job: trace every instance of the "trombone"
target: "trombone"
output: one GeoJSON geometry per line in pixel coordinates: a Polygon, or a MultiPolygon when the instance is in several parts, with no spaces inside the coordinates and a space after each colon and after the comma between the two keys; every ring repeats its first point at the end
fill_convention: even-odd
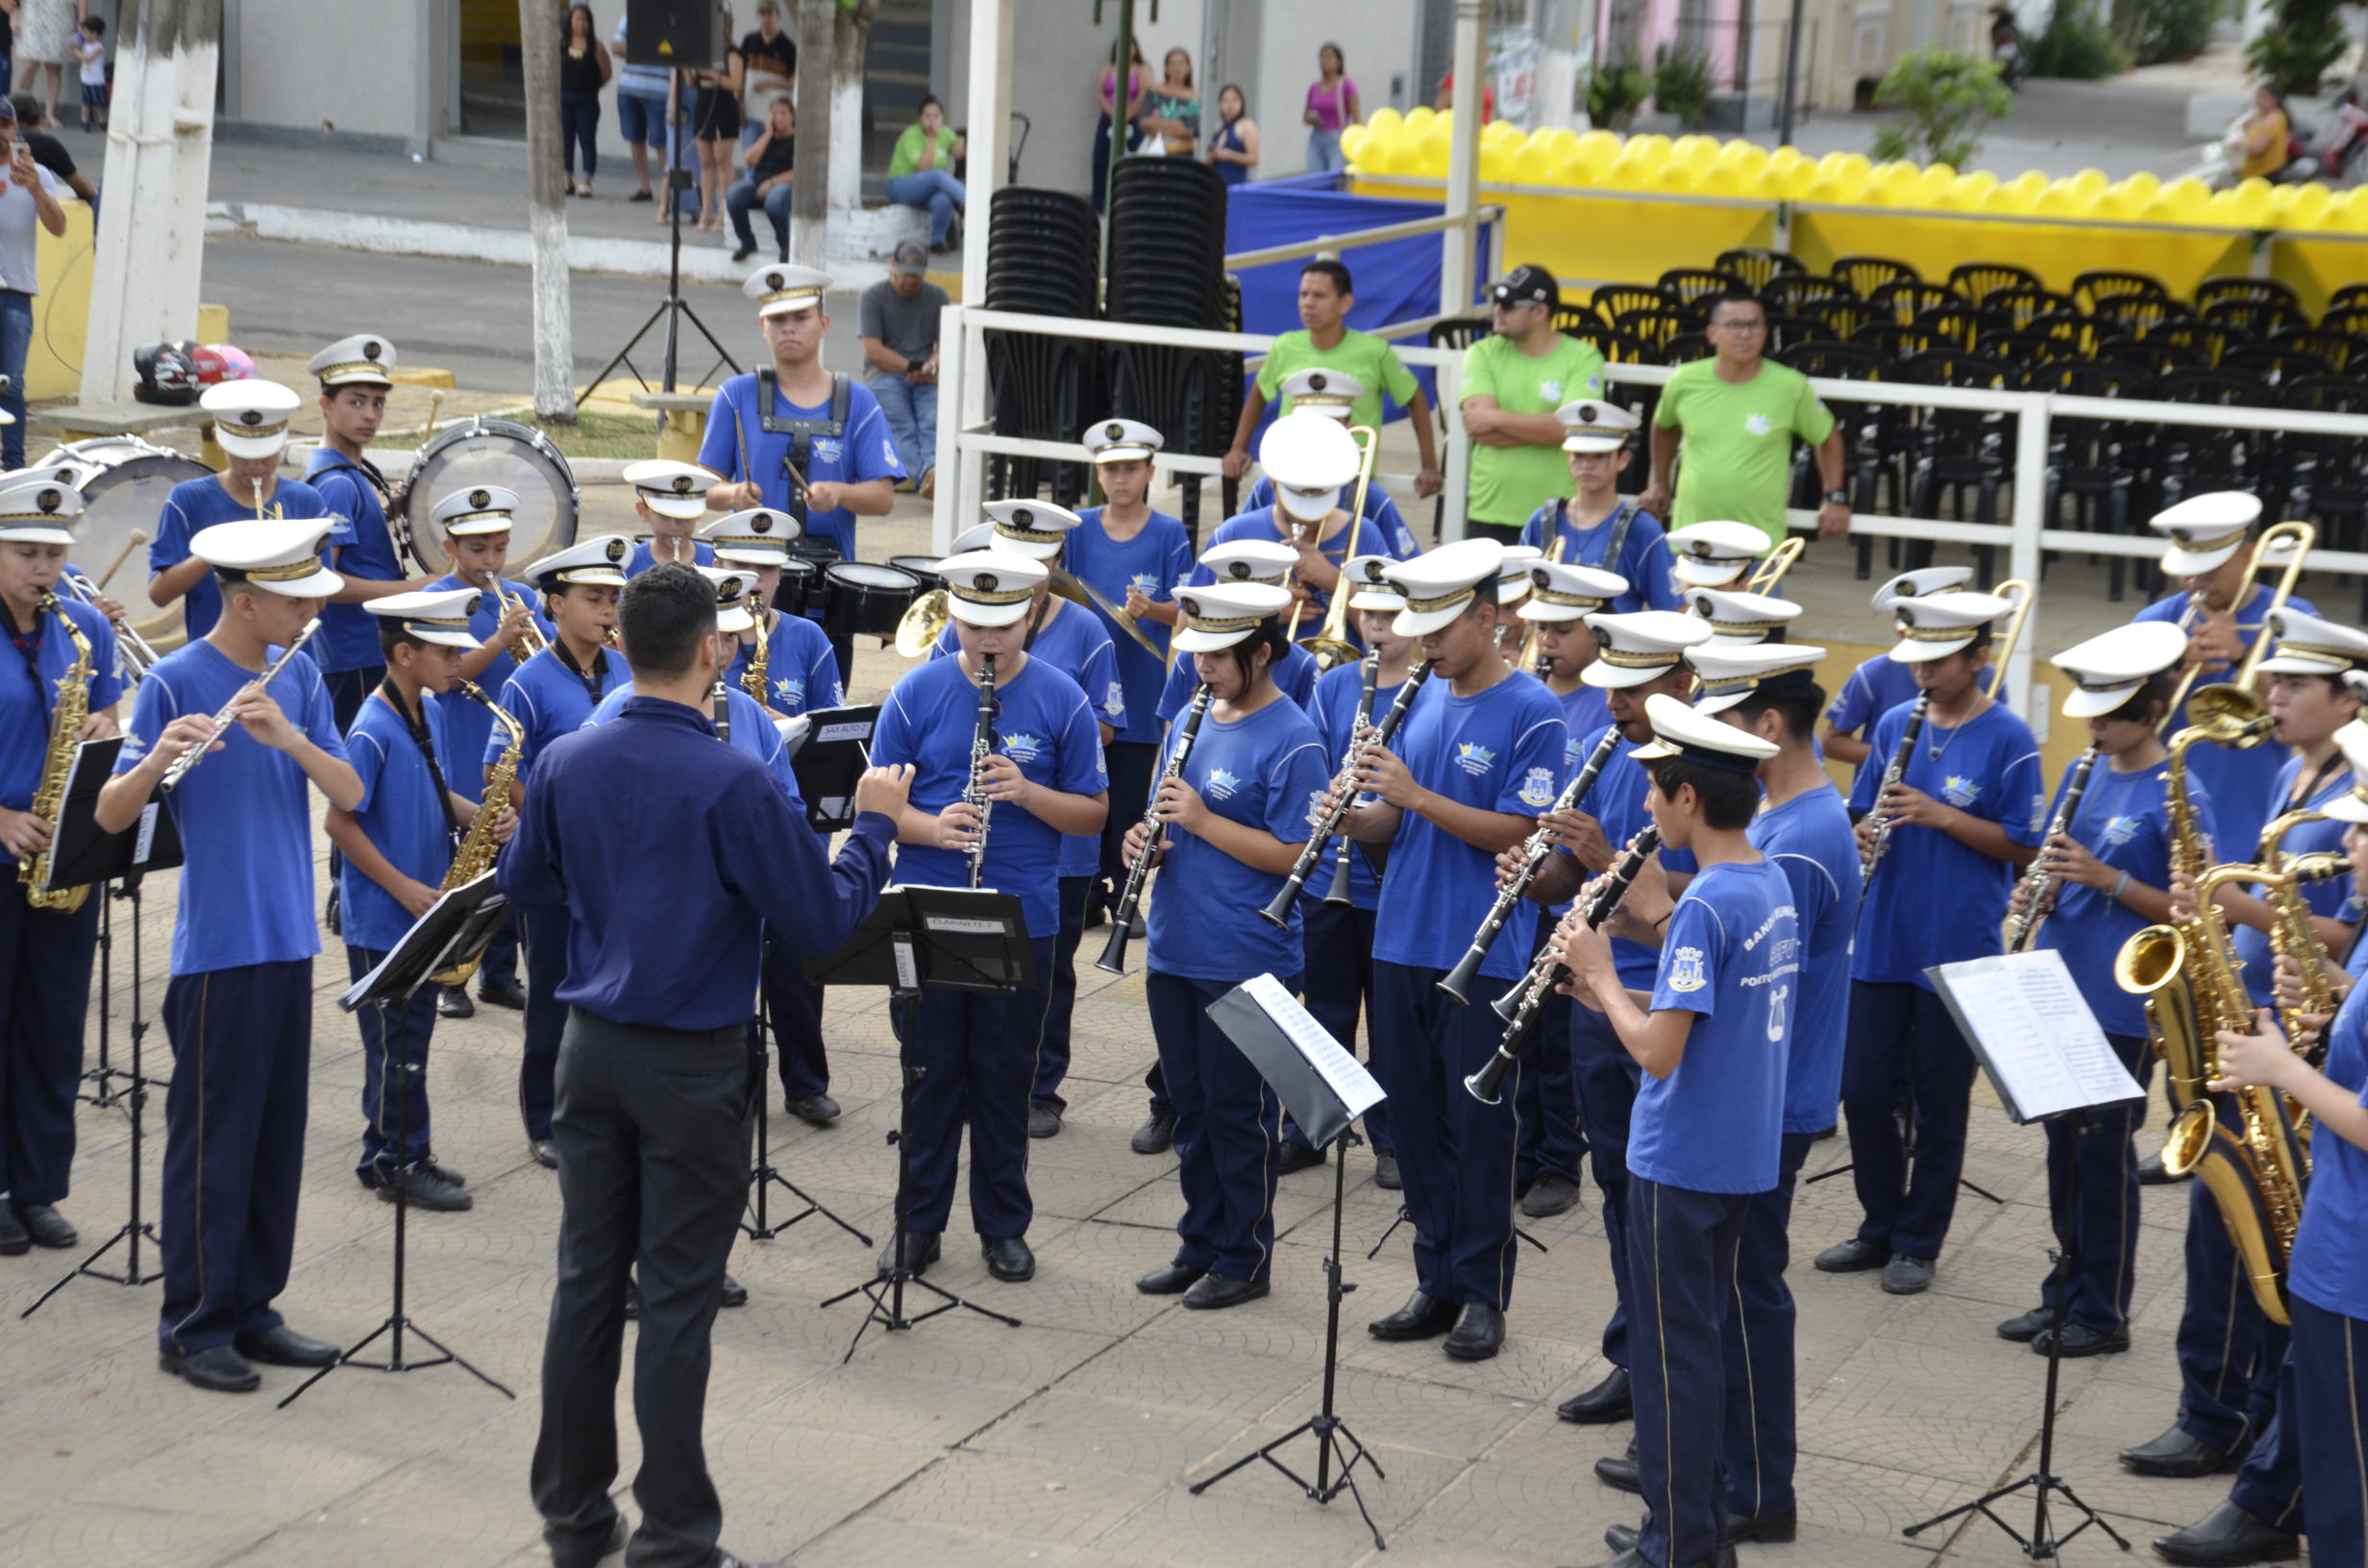
{"type": "MultiPolygon", "coordinates": [[[[1346,637],[1346,616],[1350,588],[1344,570],[1334,585],[1320,628],[1305,645],[1323,671],[1359,660],[1363,650],[1346,637]]],[[[1357,544],[1365,507],[1377,459],[1378,431],[1371,427],[1350,426],[1349,434],[1360,446],[1360,462],[1343,552],[1343,566],[1358,554],[1357,544]]],[[[1286,638],[1295,642],[1295,630],[1304,608],[1304,600],[1295,604],[1286,638]]]]}
{"type": "MultiPolygon", "coordinates": [[[[2291,548],[2292,554],[2282,570],[2278,586],[2256,632],[2254,644],[2228,685],[2257,697],[2252,690],[2259,663],[2267,652],[2269,616],[2286,603],[2299,580],[2306,556],[2315,546],[2316,530],[2309,523],[2289,521],[2270,527],[2255,544],[2232,600],[2232,614],[2240,614],[2254,593],[2263,559],[2276,548],[2291,548]]],[[[2186,702],[2202,670],[2200,660],[2183,674],[2158,730],[2165,734],[2186,702]]],[[[2177,625],[2188,632],[2205,610],[2205,600],[2193,591],[2177,625]]]]}
{"type": "Polygon", "coordinates": [[[1742,585],[1742,591],[1762,595],[1770,595],[1806,550],[1806,541],[1799,537],[1788,537],[1765,557],[1742,585]]]}
{"type": "Polygon", "coordinates": [[[2006,682],[2010,659],[2022,635],[2036,599],[2035,587],[2021,579],[2009,579],[1997,585],[1996,592],[2001,598],[2014,596],[2014,606],[2006,637],[1994,655],[1992,674],[1985,695],[1995,700],[2006,682]]]}

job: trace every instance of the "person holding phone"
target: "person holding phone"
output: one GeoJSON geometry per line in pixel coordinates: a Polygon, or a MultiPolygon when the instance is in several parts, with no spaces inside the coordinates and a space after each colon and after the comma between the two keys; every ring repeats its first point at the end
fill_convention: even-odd
{"type": "Polygon", "coordinates": [[[36,164],[30,148],[19,135],[14,108],[0,100],[0,159],[6,162],[5,182],[0,184],[0,376],[7,378],[0,404],[13,421],[0,430],[0,466],[12,471],[25,466],[25,370],[34,326],[34,296],[37,292],[37,228],[62,237],[67,225],[55,179],[36,164]]]}

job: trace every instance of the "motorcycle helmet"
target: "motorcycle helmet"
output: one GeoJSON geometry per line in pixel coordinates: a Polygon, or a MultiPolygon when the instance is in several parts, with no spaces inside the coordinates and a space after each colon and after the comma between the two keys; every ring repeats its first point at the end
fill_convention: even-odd
{"type": "Polygon", "coordinates": [[[136,382],[134,395],[138,402],[176,406],[192,405],[199,400],[201,385],[191,345],[185,342],[160,342],[136,346],[134,356],[136,382]]]}
{"type": "Polygon", "coordinates": [[[255,378],[258,370],[252,358],[246,352],[227,343],[198,347],[193,355],[201,386],[255,378]]]}

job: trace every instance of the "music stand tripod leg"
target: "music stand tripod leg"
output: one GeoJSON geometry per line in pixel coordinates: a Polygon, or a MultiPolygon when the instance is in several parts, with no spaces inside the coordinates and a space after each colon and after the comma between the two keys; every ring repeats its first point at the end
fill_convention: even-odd
{"type": "Polygon", "coordinates": [[[771,1009],[770,994],[760,997],[758,1060],[753,1066],[755,1078],[756,1159],[751,1170],[752,1221],[744,1219],[740,1229],[753,1240],[768,1240],[807,1217],[819,1214],[852,1236],[867,1248],[875,1244],[870,1237],[790,1181],[771,1163],[769,1144],[769,1100],[773,1053],[769,1046],[778,1039],[771,1009]],[[777,1185],[805,1206],[801,1212],[777,1225],[768,1219],[768,1187],[777,1185]]]}

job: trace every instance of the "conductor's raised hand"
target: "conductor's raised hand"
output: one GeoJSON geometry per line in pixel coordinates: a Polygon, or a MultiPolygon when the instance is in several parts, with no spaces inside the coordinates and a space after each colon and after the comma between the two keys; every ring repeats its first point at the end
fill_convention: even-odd
{"type": "Polygon", "coordinates": [[[854,793],[854,806],[858,815],[869,812],[885,815],[893,819],[900,814],[907,802],[914,773],[913,766],[900,764],[890,766],[875,766],[867,769],[858,779],[854,793]]]}
{"type": "Polygon", "coordinates": [[[1210,816],[1206,803],[1194,787],[1180,777],[1168,777],[1161,780],[1152,806],[1152,814],[1170,826],[1197,834],[1210,816]]]}

